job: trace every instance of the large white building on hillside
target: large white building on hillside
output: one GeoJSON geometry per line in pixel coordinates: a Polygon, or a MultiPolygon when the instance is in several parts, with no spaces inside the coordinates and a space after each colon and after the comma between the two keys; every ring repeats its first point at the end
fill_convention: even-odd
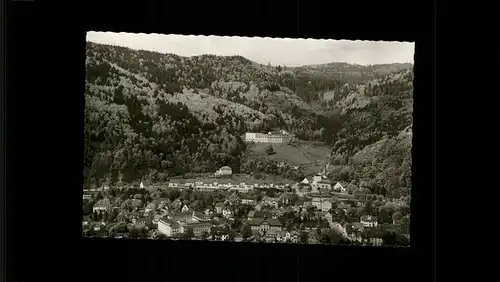
{"type": "Polygon", "coordinates": [[[262,133],[246,133],[245,137],[245,141],[247,142],[264,143],[288,143],[292,141],[294,137],[294,135],[287,132],[283,130],[282,130],[278,132],[270,132],[266,134],[262,133]]]}

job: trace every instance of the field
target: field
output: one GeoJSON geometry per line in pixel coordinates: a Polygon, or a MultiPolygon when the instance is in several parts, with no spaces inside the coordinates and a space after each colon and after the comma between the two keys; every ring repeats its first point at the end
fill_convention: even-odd
{"type": "Polygon", "coordinates": [[[273,160],[282,161],[289,165],[297,165],[305,167],[308,173],[315,173],[323,169],[329,158],[331,148],[319,142],[312,142],[299,141],[288,144],[272,144],[275,154],[269,155],[266,152],[266,148],[270,145],[258,143],[249,145],[249,150],[257,156],[266,156],[267,159],[273,160]]]}

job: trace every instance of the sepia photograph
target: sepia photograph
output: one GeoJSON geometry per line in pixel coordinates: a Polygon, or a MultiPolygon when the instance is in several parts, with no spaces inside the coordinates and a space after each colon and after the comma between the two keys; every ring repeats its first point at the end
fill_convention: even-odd
{"type": "Polygon", "coordinates": [[[83,198],[82,237],[157,240],[192,240],[263,243],[410,247],[413,99],[413,68],[414,42],[403,42],[178,35],[120,33],[87,31],[84,123],[83,198]]]}

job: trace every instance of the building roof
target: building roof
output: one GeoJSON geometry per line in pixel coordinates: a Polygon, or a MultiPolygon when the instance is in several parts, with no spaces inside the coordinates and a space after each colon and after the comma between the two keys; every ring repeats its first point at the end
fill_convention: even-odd
{"type": "Polygon", "coordinates": [[[279,198],[278,197],[274,197],[264,196],[262,200],[263,201],[279,201],[279,198]]]}
{"type": "Polygon", "coordinates": [[[224,207],[224,203],[220,202],[218,203],[217,204],[216,202],[215,207],[224,207]]]}
{"type": "Polygon", "coordinates": [[[170,219],[175,221],[180,220],[188,220],[192,219],[192,212],[188,212],[190,211],[186,212],[181,212],[173,214],[169,216],[170,219]]]}
{"type": "Polygon", "coordinates": [[[254,217],[256,213],[256,211],[255,210],[251,210],[250,212],[249,210],[248,217],[254,217]]]}
{"type": "Polygon", "coordinates": [[[268,219],[260,218],[251,218],[250,222],[250,225],[259,226],[265,223],[269,224],[271,226],[282,226],[281,222],[277,219],[273,218],[266,218],[268,219]]]}
{"type": "Polygon", "coordinates": [[[209,222],[190,221],[186,222],[185,221],[185,226],[191,227],[203,225],[204,226],[209,226],[213,225],[209,222]]]}
{"type": "Polygon", "coordinates": [[[179,225],[179,223],[175,221],[168,218],[162,218],[158,221],[161,222],[162,222],[170,226],[175,227],[173,226],[178,227],[179,225]]]}
{"type": "Polygon", "coordinates": [[[193,216],[203,220],[207,219],[207,215],[203,214],[205,213],[194,211],[193,214],[193,216]]]}

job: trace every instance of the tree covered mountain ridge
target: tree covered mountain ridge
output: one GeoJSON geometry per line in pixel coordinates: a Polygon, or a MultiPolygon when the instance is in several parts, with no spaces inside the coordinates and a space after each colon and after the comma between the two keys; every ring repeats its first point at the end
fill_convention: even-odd
{"type": "MultiPolygon", "coordinates": [[[[293,133],[301,140],[322,142],[326,146],[332,146],[331,161],[343,167],[341,178],[357,181],[356,166],[352,160],[356,153],[386,139],[394,140],[411,125],[413,72],[410,65],[401,64],[372,66],[363,66],[335,63],[316,66],[294,68],[283,66],[260,65],[240,56],[225,56],[206,55],[187,57],[99,44],[88,42],[86,64],[84,173],[87,185],[98,185],[103,183],[132,182],[137,180],[164,181],[175,174],[214,172],[219,166],[230,165],[235,172],[250,173],[241,162],[246,159],[247,145],[242,138],[246,131],[265,132],[280,128],[293,133]]],[[[302,177],[299,172],[290,177],[302,177]]]]}

